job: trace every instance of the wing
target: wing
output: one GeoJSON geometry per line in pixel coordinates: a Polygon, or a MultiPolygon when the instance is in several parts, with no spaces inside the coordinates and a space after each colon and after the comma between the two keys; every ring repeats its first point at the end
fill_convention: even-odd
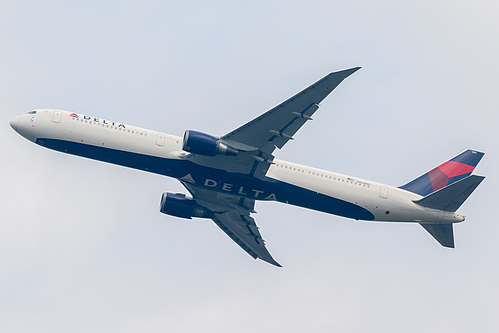
{"type": "Polygon", "coordinates": [[[182,182],[192,195],[197,204],[213,212],[211,218],[224,232],[252,257],[260,259],[276,266],[281,267],[281,265],[274,260],[266,248],[263,240],[254,219],[250,215],[254,208],[254,200],[237,197],[233,195],[206,190],[185,182],[182,182]]]}
{"type": "Polygon", "coordinates": [[[293,136],[311,117],[319,107],[319,103],[327,97],[344,79],[360,69],[360,67],[359,67],[331,73],[299,93],[258,117],[222,137],[221,139],[232,146],[244,150],[259,150],[267,154],[271,154],[277,148],[282,148],[293,136]]]}
{"type": "Polygon", "coordinates": [[[195,163],[214,168],[224,169],[228,171],[251,175],[262,180],[275,157],[271,154],[277,148],[281,149],[295,134],[311,117],[319,107],[319,103],[323,100],[346,78],[361,68],[359,67],[349,69],[331,73],[289,99],[256,118],[220,138],[221,142],[238,150],[237,156],[192,156],[191,160],[195,163]]]}

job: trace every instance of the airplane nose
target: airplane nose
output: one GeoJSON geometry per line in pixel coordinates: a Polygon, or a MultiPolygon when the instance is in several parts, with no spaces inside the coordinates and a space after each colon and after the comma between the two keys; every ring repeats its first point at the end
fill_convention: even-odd
{"type": "Polygon", "coordinates": [[[26,117],[26,115],[20,115],[10,120],[10,125],[18,134],[31,141],[36,142],[36,134],[34,126],[33,118],[31,117],[26,117]]]}
{"type": "Polygon", "coordinates": [[[18,131],[18,117],[16,117],[10,120],[10,126],[16,131],[18,131]]]}

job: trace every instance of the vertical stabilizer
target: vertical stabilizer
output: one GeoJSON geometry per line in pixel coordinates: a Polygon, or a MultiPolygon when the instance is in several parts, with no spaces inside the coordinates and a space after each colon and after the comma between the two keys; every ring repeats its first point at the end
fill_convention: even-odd
{"type": "Polygon", "coordinates": [[[426,196],[470,175],[480,161],[484,154],[484,153],[472,150],[468,150],[435,168],[412,181],[400,187],[402,189],[425,196],[426,196]]]}

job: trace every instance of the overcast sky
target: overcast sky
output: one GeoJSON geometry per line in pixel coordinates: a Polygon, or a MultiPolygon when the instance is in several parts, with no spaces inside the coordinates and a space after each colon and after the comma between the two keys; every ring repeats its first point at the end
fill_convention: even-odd
{"type": "Polygon", "coordinates": [[[497,1],[273,1],[240,3],[235,1],[0,1],[0,144],[3,163],[0,202],[0,332],[333,332],[497,332],[499,321],[499,219],[497,212],[498,118],[499,30],[497,1]],[[468,219],[455,227],[456,249],[444,249],[417,224],[360,222],[277,203],[257,203],[255,218],[270,252],[284,268],[277,268],[247,255],[210,220],[182,220],[158,213],[162,192],[186,192],[176,180],[51,151],[25,140],[9,127],[10,118],[36,108],[56,108],[87,114],[177,135],[190,128],[220,136],[261,114],[332,71],[358,66],[364,67],[346,80],[324,101],[313,119],[275,157],[398,186],[469,148],[487,153],[475,173],[488,177],[460,210],[468,219]]]}

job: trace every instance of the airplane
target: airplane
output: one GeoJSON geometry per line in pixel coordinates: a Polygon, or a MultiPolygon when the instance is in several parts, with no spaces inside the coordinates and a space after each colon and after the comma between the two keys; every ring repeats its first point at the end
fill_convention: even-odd
{"type": "Polygon", "coordinates": [[[309,122],[323,100],[344,80],[361,68],[357,67],[330,73],[294,96],[238,128],[220,137],[188,129],[182,137],[141,128],[84,114],[53,109],[37,109],[16,117],[10,121],[11,127],[23,137],[41,146],[58,151],[179,179],[190,194],[163,192],[160,203],[160,213],[184,219],[199,218],[210,219],[254,259],[258,258],[273,265],[281,267],[267,249],[252,215],[256,201],[275,201],[357,220],[418,223],[444,247],[454,248],[453,224],[464,221],[465,217],[456,211],[486,177],[471,174],[485,153],[469,149],[404,185],[396,187],[277,159],[273,156],[276,148],[282,149],[305,123],[309,122]]]}

